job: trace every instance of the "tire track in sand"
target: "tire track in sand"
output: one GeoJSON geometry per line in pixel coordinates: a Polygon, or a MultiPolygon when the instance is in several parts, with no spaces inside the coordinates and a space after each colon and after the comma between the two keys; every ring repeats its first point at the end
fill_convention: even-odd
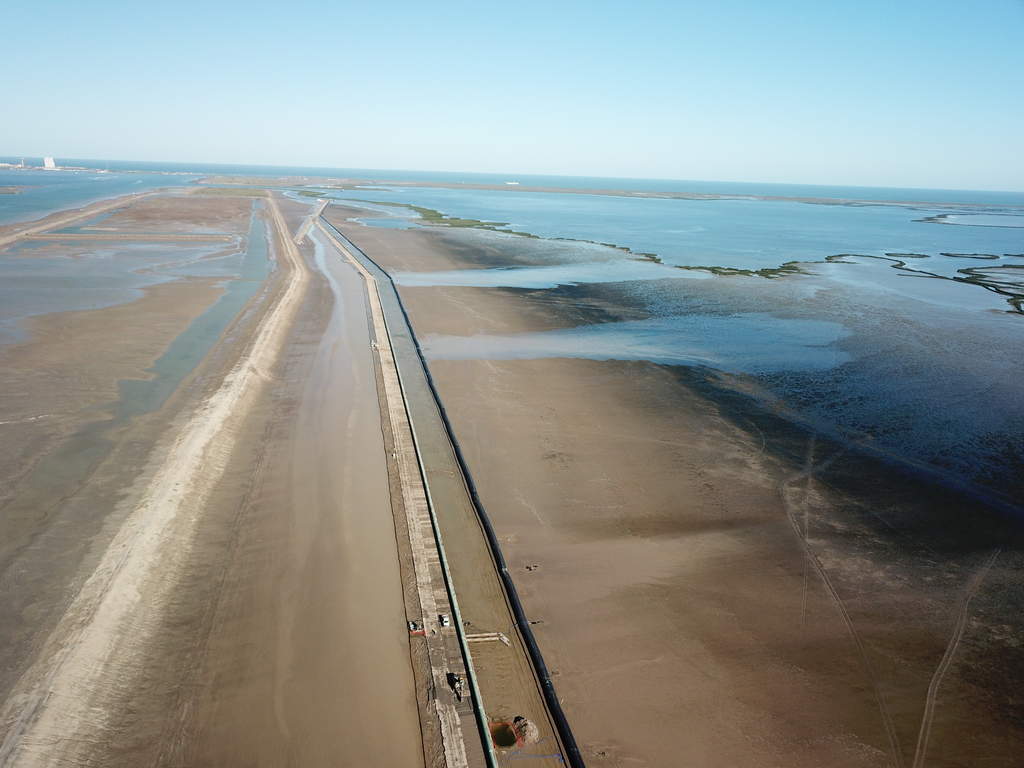
{"type": "Polygon", "coordinates": [[[36,662],[21,679],[0,712],[4,735],[0,750],[0,766],[81,765],[95,763],[116,705],[144,677],[145,650],[154,637],[192,546],[198,523],[210,494],[225,468],[236,441],[237,430],[269,375],[302,300],[310,277],[273,197],[268,198],[269,211],[287,281],[253,335],[253,342],[220,385],[196,410],[178,434],[135,507],[47,641],[36,662]]]}
{"type": "Polygon", "coordinates": [[[966,629],[970,603],[977,593],[1001,552],[1001,546],[990,555],[976,574],[959,604],[958,616],[954,631],[943,657],[933,676],[928,689],[919,737],[912,768],[923,768],[936,704],[937,693],[943,677],[950,665],[966,629]]]}
{"type": "Polygon", "coordinates": [[[788,494],[790,485],[795,480],[809,478],[823,470],[840,457],[841,453],[836,454],[818,466],[813,466],[813,456],[815,439],[812,435],[804,468],[785,480],[780,487],[780,493],[787,516],[803,547],[807,559],[811,564],[821,580],[829,596],[839,612],[853,641],[874,694],[893,755],[896,768],[904,768],[905,763],[892,716],[889,710],[866,649],[841,597],[829,578],[823,565],[811,548],[807,536],[807,523],[802,524],[797,519],[788,494]]]}

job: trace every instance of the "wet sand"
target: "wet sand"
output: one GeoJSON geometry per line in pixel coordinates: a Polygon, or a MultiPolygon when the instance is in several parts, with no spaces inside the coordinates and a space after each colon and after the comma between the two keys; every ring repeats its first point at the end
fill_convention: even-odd
{"type": "MultiPolygon", "coordinates": [[[[473,748],[475,724],[489,741],[489,730],[525,718],[533,724],[535,736],[526,743],[498,743],[495,757],[500,763],[518,759],[538,760],[537,765],[580,764],[571,736],[556,730],[552,701],[545,696],[539,670],[544,664],[533,661],[527,648],[531,634],[515,611],[469,490],[396,295],[383,272],[360,256],[368,281],[373,281],[389,326],[376,334],[382,358],[392,355],[397,368],[393,386],[402,388],[399,397],[387,397],[390,403],[403,403],[411,425],[392,430],[400,463],[406,455],[406,466],[425,480],[420,501],[402,489],[414,552],[423,551],[423,565],[434,574],[417,579],[420,610],[410,612],[410,619],[422,625],[440,700],[444,693],[447,673],[463,666],[470,672],[470,684],[480,720],[475,723],[466,695],[455,707],[461,718],[469,765],[483,764],[484,756],[473,748]],[[452,626],[433,621],[438,613],[451,615],[452,626]],[[437,569],[429,565],[433,556],[442,561],[437,569]],[[426,553],[436,547],[436,556],[426,553]],[[449,588],[437,589],[444,582],[449,588]]],[[[347,248],[334,238],[339,250],[347,248]]],[[[333,238],[326,227],[323,235],[333,238]]],[[[448,758],[447,765],[459,765],[448,758]]]]}
{"type": "Polygon", "coordinates": [[[293,352],[282,377],[284,389],[255,479],[239,512],[227,567],[208,621],[203,668],[185,728],[177,739],[184,745],[180,761],[189,765],[324,765],[410,766],[423,765],[383,443],[361,280],[351,268],[327,254],[331,285],[320,283],[308,300],[317,305],[310,315],[329,317],[326,327],[312,326],[297,341],[303,347],[293,352]]]}
{"type": "MultiPolygon", "coordinates": [[[[118,499],[144,468],[147,455],[185,403],[185,394],[172,398],[158,412],[143,414],[131,424],[118,417],[121,382],[146,382],[154,377],[148,369],[189,326],[225,293],[220,281],[212,278],[190,277],[148,286],[134,293],[142,298],[102,308],[37,315],[20,321],[25,339],[0,347],[0,560],[0,610],[5,619],[0,625],[0,692],[5,698],[25,670],[80,586],[96,566],[98,558],[124,515],[116,510],[118,499]]],[[[76,260],[80,248],[55,244],[22,253],[25,260],[76,260]]],[[[63,226],[93,217],[97,210],[126,205],[131,199],[98,204],[76,213],[58,213],[44,220],[63,226]]]]}
{"type": "MultiPolygon", "coordinates": [[[[1013,765],[1024,751],[1024,721],[1017,689],[1024,676],[1017,642],[1023,631],[1018,581],[1024,569],[1018,528],[972,504],[828,442],[747,396],[747,381],[721,379],[701,370],[625,362],[551,359],[515,361],[433,361],[430,366],[515,577],[539,641],[588,765],[828,766],[1013,765]]],[[[417,335],[528,331],[576,325],[615,314],[599,292],[450,288],[399,288],[417,335]]],[[[434,230],[371,229],[344,221],[352,212],[331,209],[327,216],[385,269],[438,270],[504,263],[483,245],[474,257],[464,239],[434,230]]]]}
{"type": "Polygon", "coordinates": [[[0,625],[0,693],[8,693],[70,599],[63,580],[78,584],[95,564],[93,547],[110,535],[105,529],[119,493],[143,468],[145,454],[180,404],[172,402],[160,413],[140,418],[133,427],[111,424],[111,412],[99,406],[119,400],[118,380],[144,380],[159,353],[223,292],[209,280],[193,279],[146,288],[144,299],[104,309],[43,315],[28,322],[29,340],[9,347],[0,359],[4,374],[0,377],[0,508],[0,609],[6,618],[0,625]],[[129,451],[118,450],[100,467],[97,462],[114,445],[132,445],[129,451]],[[125,326],[137,322],[137,333],[125,334],[125,326]]]}
{"type": "MultiPolygon", "coordinates": [[[[284,202],[282,218],[270,210],[279,266],[199,365],[160,408],[108,432],[104,458],[81,469],[83,478],[55,493],[53,512],[27,505],[39,521],[0,575],[0,593],[8,603],[4,621],[3,762],[15,765],[336,764],[340,756],[357,764],[422,765],[422,758],[379,414],[360,283],[342,268],[337,295],[289,238],[311,206],[284,202]]],[[[188,279],[148,289],[145,299],[88,313],[41,316],[32,329],[67,329],[53,338],[36,333],[11,353],[21,361],[19,379],[5,367],[5,385],[18,394],[19,413],[42,414],[48,391],[58,400],[68,383],[81,382],[62,403],[60,428],[32,430],[46,420],[27,421],[18,460],[3,465],[15,481],[60,446],[89,415],[89,405],[116,399],[118,378],[137,376],[218,292],[213,281],[188,279]],[[49,376],[44,361],[65,366],[70,376],[49,376]],[[82,359],[61,359],[71,341],[82,359]],[[31,388],[32,375],[49,388],[31,388]]],[[[127,228],[183,230],[208,226],[170,203],[156,216],[144,210],[127,228]]],[[[248,226],[237,213],[212,216],[212,231],[248,226]]],[[[74,219],[54,217],[64,227],[74,219]]]]}
{"type": "MultiPolygon", "coordinates": [[[[416,707],[436,694],[423,684],[399,557],[388,455],[395,438],[382,420],[362,281],[327,248],[320,269],[312,243],[296,249],[290,238],[317,203],[275,197],[260,215],[273,236],[277,267],[202,360],[158,409],[89,432],[113,411],[121,379],[146,379],[147,369],[222,290],[212,278],[186,278],[147,288],[141,299],[102,309],[46,315],[27,321],[28,339],[5,348],[0,373],[0,517],[7,547],[0,562],[1,762],[17,765],[424,765],[440,757],[416,707]]],[[[1024,751],[1022,552],[1020,530],[984,510],[816,435],[756,393],[749,379],[639,362],[546,359],[514,361],[433,361],[430,368],[479,488],[585,759],[591,765],[832,766],[1016,765],[1024,751]]],[[[438,462],[443,434],[423,434],[425,466],[443,507],[438,516],[468,631],[512,633],[513,646],[481,641],[472,647],[489,719],[544,715],[486,554],[458,473],[438,462]]],[[[607,290],[575,289],[400,288],[418,335],[547,330],[639,316],[607,290]]],[[[249,198],[173,194],[105,203],[0,231],[0,244],[116,209],[95,234],[243,236],[249,227],[249,198]]],[[[523,262],[524,253],[503,250],[503,237],[431,230],[375,230],[345,221],[359,211],[332,206],[326,215],[385,269],[469,269],[523,262]]]]}
{"type": "Polygon", "coordinates": [[[115,210],[133,202],[138,202],[158,192],[152,192],[96,202],[77,209],[54,212],[35,221],[23,222],[0,226],[0,248],[5,248],[25,235],[45,232],[86,222],[90,219],[115,210]]]}
{"type": "Polygon", "coordinates": [[[120,233],[178,232],[186,233],[227,233],[244,234],[249,228],[251,197],[219,197],[212,200],[207,196],[197,195],[193,189],[191,195],[158,196],[116,211],[104,220],[83,230],[96,232],[115,230],[120,233]]]}

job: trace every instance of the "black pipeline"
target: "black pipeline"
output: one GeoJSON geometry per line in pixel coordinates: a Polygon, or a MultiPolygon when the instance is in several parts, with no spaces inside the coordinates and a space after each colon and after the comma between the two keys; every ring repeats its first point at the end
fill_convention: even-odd
{"type": "Polygon", "coordinates": [[[327,221],[322,219],[354,253],[367,262],[386,278],[401,311],[421,364],[429,387],[464,478],[472,502],[502,580],[519,631],[525,645],[564,751],[563,757],[570,768],[586,768],[568,722],[562,709],[549,673],[526,616],[512,578],[509,573],[495,533],[481,501],[473,479],[440,397],[403,303],[389,274],[327,221]]]}

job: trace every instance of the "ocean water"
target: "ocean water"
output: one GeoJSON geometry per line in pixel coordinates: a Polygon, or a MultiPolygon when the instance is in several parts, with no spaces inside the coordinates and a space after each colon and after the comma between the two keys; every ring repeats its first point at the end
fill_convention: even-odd
{"type": "Polygon", "coordinates": [[[214,277],[225,290],[218,299],[181,332],[141,378],[118,381],[119,397],[115,402],[104,404],[104,415],[87,424],[39,461],[28,477],[30,485],[62,493],[86,475],[114,444],[108,436],[110,429],[137,416],[157,409],[205,356],[272,269],[264,226],[258,215],[256,201],[247,237],[234,243],[171,245],[164,243],[99,242],[76,243],[71,246],[39,241],[23,242],[0,253],[0,360],[6,345],[26,339],[24,318],[53,312],[102,308],[142,298],[144,287],[189,276],[214,277]]]}
{"type": "MultiPolygon", "coordinates": [[[[327,190],[337,200],[374,201],[363,225],[416,228],[422,224],[407,205],[431,208],[453,217],[479,219],[532,237],[475,229],[447,229],[447,236],[490,257],[473,269],[393,275],[400,286],[462,285],[554,291],[570,285],[579,296],[598,295],[604,306],[620,305],[631,319],[534,334],[477,334],[423,339],[431,358],[518,358],[554,356],[641,360],[700,369],[744,384],[744,389],[819,431],[910,466],[918,466],[997,496],[1019,510],[1024,508],[1024,379],[1020,357],[1024,342],[1024,193],[888,190],[721,183],[362,171],[338,169],[173,166],[130,164],[132,173],[0,171],[0,185],[22,186],[21,195],[0,195],[0,223],[20,221],[118,194],[189,183],[208,173],[327,175],[456,184],[519,182],[523,186],[666,191],[740,196],[700,200],[522,191],[379,185],[354,191],[327,190]],[[767,199],[763,196],[831,199],[830,203],[767,199]]],[[[242,264],[197,247],[184,259],[151,243],[113,250],[98,243],[79,258],[54,261],[24,257],[46,244],[30,243],[0,259],[0,343],[17,334],[19,317],[65,308],[99,306],[132,299],[143,285],[185,274],[217,275],[229,282],[244,280],[242,264]],[[46,292],[21,290],[42,281],[54,289],[46,292]]]]}
{"type": "MultiPolygon", "coordinates": [[[[23,170],[0,169],[0,187],[15,187],[19,189],[18,194],[0,194],[0,226],[8,224],[35,220],[56,211],[79,207],[104,199],[144,192],[159,188],[181,186],[198,179],[199,175],[186,176],[161,173],[101,173],[93,171],[46,171],[34,168],[23,170]]],[[[9,162],[13,158],[0,158],[9,162]]]]}
{"type": "MultiPolygon", "coordinates": [[[[625,246],[636,252],[654,254],[669,266],[771,269],[792,261],[818,261],[840,253],[882,256],[888,253],[910,253],[930,256],[929,268],[935,269],[941,253],[970,254],[980,253],[1000,257],[1007,253],[1020,254],[1019,263],[1024,263],[1024,208],[1007,206],[915,206],[890,204],[821,204],[759,199],[722,199],[704,200],[622,197],[602,195],[417,188],[396,188],[334,195],[333,197],[405,204],[438,210],[450,215],[500,224],[503,228],[547,238],[563,238],[625,246]],[[955,212],[958,227],[926,220],[955,212]],[[997,214],[1003,226],[990,225],[997,214]]],[[[390,209],[395,216],[405,211],[413,222],[415,215],[402,208],[390,209]]],[[[942,268],[949,274],[952,261],[942,268]]]]}
{"type": "MultiPolygon", "coordinates": [[[[728,195],[744,195],[891,201],[918,201],[1010,205],[1024,205],[1024,190],[1006,191],[928,189],[739,182],[702,180],[647,179],[611,177],[538,175],[328,167],[310,166],[266,166],[231,164],[151,162],[56,158],[59,165],[135,173],[153,174],[262,176],[269,179],[297,176],[448,184],[524,186],[570,189],[639,191],[728,195]]],[[[27,165],[42,166],[44,158],[25,158],[27,165]]],[[[18,163],[21,158],[0,155],[0,162],[18,163]]]]}
{"type": "Polygon", "coordinates": [[[605,322],[539,333],[430,336],[422,340],[428,359],[517,359],[547,357],[636,360],[701,369],[741,386],[763,402],[820,433],[1024,513],[1024,363],[1024,313],[1024,209],[1008,204],[978,204],[965,194],[960,202],[909,205],[863,201],[827,204],[752,198],[685,200],[574,194],[395,187],[364,192],[331,192],[335,197],[376,201],[378,210],[418,223],[410,209],[380,204],[395,203],[435,209],[449,216],[491,222],[535,238],[478,229],[447,229],[447,236],[465,247],[477,247],[492,260],[472,269],[394,274],[400,286],[458,285],[545,291],[568,285],[582,300],[592,295],[648,319],[605,322]]]}

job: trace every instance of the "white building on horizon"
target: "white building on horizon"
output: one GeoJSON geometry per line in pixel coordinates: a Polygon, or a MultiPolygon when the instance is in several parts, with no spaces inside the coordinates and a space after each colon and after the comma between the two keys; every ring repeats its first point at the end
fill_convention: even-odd
{"type": "Polygon", "coordinates": [[[44,157],[44,168],[49,169],[57,169],[53,157],[44,157]]]}

